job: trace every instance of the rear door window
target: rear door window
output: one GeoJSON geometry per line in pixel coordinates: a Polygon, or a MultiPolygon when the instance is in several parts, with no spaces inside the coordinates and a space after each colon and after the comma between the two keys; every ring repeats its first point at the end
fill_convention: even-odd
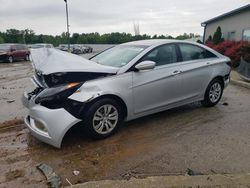
{"type": "Polygon", "coordinates": [[[216,55],[209,51],[201,47],[189,44],[179,44],[180,51],[182,56],[182,60],[185,61],[195,60],[200,59],[213,58],[217,57],[216,55]]]}

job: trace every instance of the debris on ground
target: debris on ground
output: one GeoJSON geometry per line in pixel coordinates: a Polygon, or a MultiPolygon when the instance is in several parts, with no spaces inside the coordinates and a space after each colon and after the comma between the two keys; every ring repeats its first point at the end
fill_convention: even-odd
{"type": "Polygon", "coordinates": [[[127,172],[122,174],[121,173],[121,177],[126,180],[130,180],[131,178],[132,177],[133,177],[131,173],[127,172]]]}
{"type": "Polygon", "coordinates": [[[59,188],[61,185],[62,184],[61,179],[54,171],[53,168],[45,164],[41,164],[37,166],[37,167],[45,176],[47,180],[47,181],[51,188],[59,188]]]}
{"type": "Polygon", "coordinates": [[[222,105],[226,106],[230,105],[226,102],[225,101],[222,105]]]}
{"type": "Polygon", "coordinates": [[[7,103],[11,103],[15,102],[15,100],[8,100],[7,103]]]}
{"type": "Polygon", "coordinates": [[[73,186],[73,184],[66,178],[67,183],[71,186],[73,186]]]}
{"type": "Polygon", "coordinates": [[[205,175],[202,173],[193,171],[192,169],[187,168],[186,173],[186,175],[191,176],[205,175]]]}
{"type": "Polygon", "coordinates": [[[76,177],[77,176],[80,174],[80,171],[74,170],[73,173],[76,177]]]}
{"type": "Polygon", "coordinates": [[[5,174],[6,178],[7,181],[11,181],[15,179],[20,177],[24,177],[25,174],[23,170],[13,170],[15,171],[10,171],[5,174]]]}

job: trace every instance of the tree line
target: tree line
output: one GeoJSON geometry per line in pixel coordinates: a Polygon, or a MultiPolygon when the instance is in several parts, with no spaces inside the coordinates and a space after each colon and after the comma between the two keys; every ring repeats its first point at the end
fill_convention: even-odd
{"type": "MultiPolygon", "coordinates": [[[[155,35],[151,36],[146,34],[133,36],[132,34],[128,33],[122,33],[116,32],[104,34],[100,34],[97,32],[93,33],[83,33],[81,34],[77,33],[73,33],[70,37],[70,43],[73,44],[118,44],[137,40],[154,39],[176,39],[183,40],[193,38],[200,37],[200,35],[192,33],[185,33],[176,37],[169,35],[155,35]]],[[[0,32],[0,43],[22,43],[26,44],[43,43],[50,43],[57,47],[60,44],[67,44],[68,42],[67,34],[68,33],[64,32],[60,35],[53,36],[53,35],[36,34],[32,29],[19,30],[15,29],[7,29],[6,32],[0,32]]]]}

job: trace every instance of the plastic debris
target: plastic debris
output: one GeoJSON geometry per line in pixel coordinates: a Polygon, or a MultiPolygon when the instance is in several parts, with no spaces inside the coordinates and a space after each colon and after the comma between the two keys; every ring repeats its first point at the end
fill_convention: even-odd
{"type": "Polygon", "coordinates": [[[80,171],[74,170],[73,173],[76,177],[77,176],[80,174],[80,171]]]}
{"type": "Polygon", "coordinates": [[[41,164],[37,166],[37,167],[45,176],[50,187],[53,188],[59,188],[61,185],[61,178],[54,172],[53,168],[45,164],[41,164]]]}

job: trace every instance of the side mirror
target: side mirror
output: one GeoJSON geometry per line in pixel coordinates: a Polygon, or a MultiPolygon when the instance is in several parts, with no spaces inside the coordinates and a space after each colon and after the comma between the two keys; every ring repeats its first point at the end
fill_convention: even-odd
{"type": "Polygon", "coordinates": [[[17,50],[15,48],[11,48],[10,51],[13,52],[17,50]]]}
{"type": "Polygon", "coordinates": [[[146,70],[151,70],[155,68],[155,65],[156,63],[152,61],[143,61],[141,62],[134,67],[139,71],[146,70]]]}

